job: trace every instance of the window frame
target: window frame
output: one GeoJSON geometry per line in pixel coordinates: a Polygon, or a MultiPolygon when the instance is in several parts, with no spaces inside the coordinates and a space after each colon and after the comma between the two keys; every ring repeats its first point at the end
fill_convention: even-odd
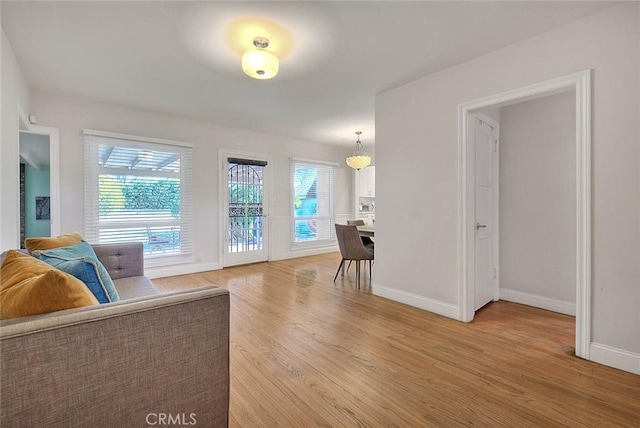
{"type": "MultiPolygon", "coordinates": [[[[193,144],[163,139],[84,129],[84,172],[85,176],[84,185],[84,216],[85,222],[84,235],[88,242],[95,243],[100,243],[100,230],[113,229],[113,223],[104,228],[100,227],[99,199],[100,195],[100,175],[122,175],[147,178],[151,177],[168,178],[178,178],[180,182],[180,218],[152,223],[141,221],[134,224],[142,228],[180,226],[180,244],[178,252],[162,253],[144,253],[145,267],[153,267],[192,262],[194,253],[193,214],[193,144]],[[121,168],[111,168],[100,165],[99,150],[101,145],[109,145],[137,150],[152,150],[179,153],[180,165],[180,172],[156,171],[143,169],[121,168]]],[[[125,239],[118,242],[132,242],[125,239]]],[[[128,222],[127,227],[132,225],[128,222]]]]}
{"type": "Polygon", "coordinates": [[[323,247],[335,244],[335,231],[333,226],[336,217],[335,210],[335,182],[336,170],[339,164],[334,162],[323,161],[303,158],[291,157],[290,160],[290,199],[289,197],[291,219],[290,224],[290,248],[295,249],[315,247],[323,247]],[[295,213],[295,171],[297,165],[304,165],[330,170],[329,197],[329,216],[321,215],[297,217],[295,213]],[[296,241],[296,220],[310,220],[312,219],[324,221],[328,220],[328,238],[301,241],[296,241]]]}

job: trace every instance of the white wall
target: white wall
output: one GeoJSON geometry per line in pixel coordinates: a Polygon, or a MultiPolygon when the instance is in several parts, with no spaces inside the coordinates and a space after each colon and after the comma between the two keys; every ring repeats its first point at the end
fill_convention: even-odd
{"type": "Polygon", "coordinates": [[[374,292],[454,317],[458,315],[458,160],[457,109],[459,104],[587,69],[593,69],[592,175],[592,340],[633,363],[635,371],[640,372],[640,262],[640,235],[639,231],[640,185],[638,170],[640,151],[639,60],[640,45],[640,4],[628,3],[604,10],[594,15],[386,92],[376,97],[377,210],[376,233],[377,252],[374,292]]]}
{"type": "Polygon", "coordinates": [[[500,116],[499,197],[500,239],[500,299],[520,302],[575,315],[576,284],[575,277],[576,204],[575,113],[575,90],[501,108],[500,116]]]}
{"type": "MultiPolygon", "coordinates": [[[[272,227],[271,238],[274,258],[283,258],[314,253],[289,251],[289,228],[282,225],[289,225],[290,205],[289,158],[292,156],[340,163],[336,173],[335,198],[336,215],[352,213],[352,174],[343,161],[348,150],[340,148],[230,128],[105,104],[34,91],[32,95],[32,112],[36,114],[40,123],[60,128],[61,198],[61,232],[83,231],[83,138],[80,131],[85,128],[120,133],[188,142],[194,144],[195,217],[194,222],[196,235],[194,260],[200,259],[201,265],[182,266],[175,270],[162,269],[149,272],[152,276],[219,268],[221,240],[218,229],[218,223],[221,213],[218,202],[219,185],[218,150],[222,148],[267,154],[271,156],[269,166],[271,176],[269,221],[272,227]]],[[[337,247],[331,245],[330,250],[335,251],[337,247]]]]}
{"type": "Polygon", "coordinates": [[[2,139],[0,145],[0,249],[19,248],[20,235],[19,230],[19,130],[20,112],[29,112],[30,104],[30,92],[14,54],[5,35],[2,30],[1,51],[1,80],[1,127],[0,134],[2,139]]]}

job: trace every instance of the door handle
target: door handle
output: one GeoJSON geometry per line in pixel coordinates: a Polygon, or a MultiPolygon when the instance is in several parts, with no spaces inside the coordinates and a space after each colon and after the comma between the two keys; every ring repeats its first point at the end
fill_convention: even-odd
{"type": "Polygon", "coordinates": [[[476,223],[476,230],[483,228],[486,228],[487,226],[488,225],[479,224],[481,223],[476,223]]]}

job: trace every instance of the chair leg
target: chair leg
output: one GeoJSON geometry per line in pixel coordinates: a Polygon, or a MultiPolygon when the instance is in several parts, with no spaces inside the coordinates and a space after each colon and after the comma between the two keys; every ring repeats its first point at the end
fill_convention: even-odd
{"type": "Polygon", "coordinates": [[[361,264],[360,260],[357,260],[356,263],[356,281],[357,287],[359,290],[360,286],[360,272],[361,264]]]}
{"type": "Polygon", "coordinates": [[[372,260],[369,260],[369,272],[370,280],[371,282],[372,272],[372,260]]]}
{"type": "Polygon", "coordinates": [[[346,270],[348,272],[353,260],[349,260],[349,263],[346,270]]]}
{"type": "MultiPolygon", "coordinates": [[[[335,282],[337,278],[339,272],[340,272],[344,265],[345,259],[342,259],[340,264],[333,280],[335,284],[335,282]]],[[[343,274],[344,276],[344,272],[343,270],[343,274]]]]}

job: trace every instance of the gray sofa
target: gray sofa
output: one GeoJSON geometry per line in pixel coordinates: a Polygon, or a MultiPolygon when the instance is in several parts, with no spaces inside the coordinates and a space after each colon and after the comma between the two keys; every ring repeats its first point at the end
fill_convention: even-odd
{"type": "Polygon", "coordinates": [[[229,294],[226,289],[210,286],[170,293],[160,293],[143,273],[142,244],[117,244],[113,245],[93,245],[96,253],[111,275],[122,301],[0,321],[0,424],[3,428],[14,427],[140,427],[153,425],[219,427],[228,426],[229,394],[229,294]]]}

